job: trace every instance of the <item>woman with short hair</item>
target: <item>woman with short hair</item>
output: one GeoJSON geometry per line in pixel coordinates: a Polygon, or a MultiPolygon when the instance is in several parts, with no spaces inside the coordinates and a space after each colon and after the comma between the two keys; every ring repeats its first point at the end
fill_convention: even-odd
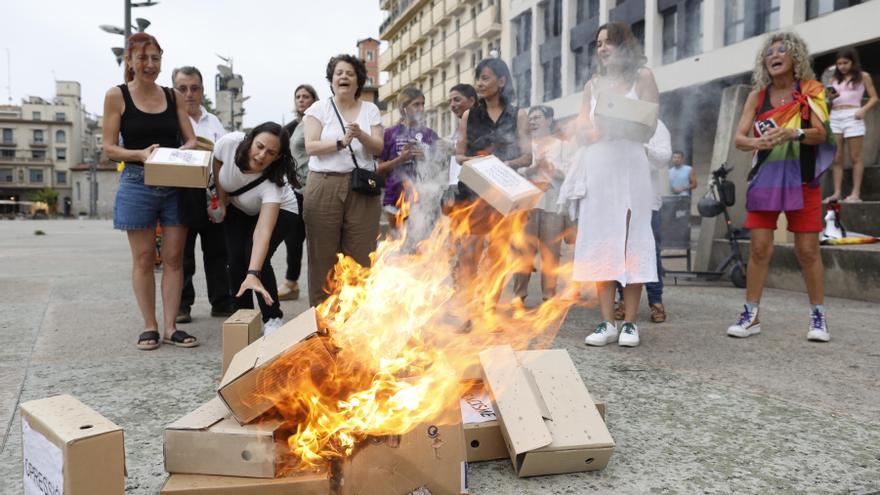
{"type": "Polygon", "coordinates": [[[144,321],[144,331],[138,337],[137,348],[143,350],[157,349],[162,341],[180,347],[194,347],[199,344],[195,337],[175,327],[183,282],[182,260],[187,230],[182,223],[178,207],[179,189],[171,187],[147,186],[144,182],[144,163],[158,147],[193,149],[196,145],[196,137],[186,111],[183,95],[174,89],[159,86],[156,81],[161,70],[162,50],[156,38],[145,33],[136,33],[129,38],[125,56],[125,83],[111,88],[105,95],[103,134],[104,151],[111,160],[124,162],[114,205],[114,228],[126,231],[132,256],[132,283],[136,299],[144,321]],[[160,338],[155,311],[155,285],[154,270],[157,222],[162,228],[161,258],[163,263],[161,288],[164,325],[164,336],[160,338]]]}
{"type": "Polygon", "coordinates": [[[380,114],[376,105],[359,99],[366,81],[366,68],[363,61],[352,55],[338,55],[330,59],[326,73],[333,97],[315,103],[305,111],[305,148],[310,157],[308,178],[304,191],[304,218],[307,236],[310,305],[317,306],[330,295],[323,289],[339,253],[350,257],[363,266],[370,266],[370,253],[375,250],[381,212],[381,197],[369,195],[353,190],[351,186],[353,170],[357,167],[375,172],[377,168],[374,156],[381,154],[384,142],[380,114]]]}
{"type": "Polygon", "coordinates": [[[253,300],[251,291],[255,291],[262,316],[264,336],[270,334],[281,326],[283,316],[278,299],[276,280],[271,262],[272,255],[294,226],[299,215],[298,201],[289,182],[288,174],[292,164],[288,133],[278,123],[266,122],[246,133],[239,131],[224,135],[214,146],[214,172],[217,182],[220,217],[224,221],[231,286],[239,288],[235,296],[238,309],[253,309],[253,300]]]}
{"type": "Polygon", "coordinates": [[[805,282],[811,306],[807,339],[822,342],[830,340],[824,306],[824,271],[819,246],[819,233],[823,230],[821,190],[818,177],[830,166],[834,153],[824,87],[815,78],[806,44],[798,35],[788,32],[768,35],[757,55],[753,75],[754,89],[747,98],[735,137],[736,148],[753,153],[753,158],[746,198],[746,228],[751,229],[745,305],[738,321],[727,329],[727,336],[744,338],[760,333],[759,305],[773,250],[773,235],[779,214],[785,212],[789,231],[794,233],[794,248],[805,282]]]}

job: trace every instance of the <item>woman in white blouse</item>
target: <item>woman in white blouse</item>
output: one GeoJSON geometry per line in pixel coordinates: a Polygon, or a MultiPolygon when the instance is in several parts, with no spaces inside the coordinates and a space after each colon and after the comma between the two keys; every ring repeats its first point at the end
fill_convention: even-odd
{"type": "Polygon", "coordinates": [[[294,225],[299,212],[299,207],[287,175],[292,163],[288,133],[277,123],[267,121],[247,133],[235,132],[225,135],[214,146],[214,175],[217,179],[219,217],[224,222],[231,287],[239,289],[235,296],[238,309],[253,308],[252,291],[256,291],[264,325],[264,336],[281,327],[283,315],[278,301],[277,284],[271,262],[272,255],[294,225]]]}
{"type": "Polygon", "coordinates": [[[350,55],[340,55],[329,59],[326,75],[334,97],[316,102],[305,112],[305,151],[310,155],[308,176],[303,193],[308,256],[309,304],[315,307],[329,297],[324,287],[336,260],[337,253],[349,256],[363,266],[370,266],[369,254],[375,250],[381,212],[381,196],[369,196],[351,190],[351,176],[355,167],[354,158],[360,168],[376,171],[375,156],[381,153],[383,146],[383,132],[379,110],[373,103],[361,101],[359,97],[366,82],[366,69],[362,60],[350,55]]]}

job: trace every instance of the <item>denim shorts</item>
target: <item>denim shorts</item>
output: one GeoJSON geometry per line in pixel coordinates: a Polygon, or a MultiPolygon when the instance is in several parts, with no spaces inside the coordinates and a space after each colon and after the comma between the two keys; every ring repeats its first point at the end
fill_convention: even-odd
{"type": "Polygon", "coordinates": [[[178,226],[182,225],[178,209],[178,188],[148,186],[144,184],[144,166],[128,165],[123,170],[119,179],[119,184],[115,199],[113,219],[114,228],[120,230],[154,229],[159,221],[162,226],[178,226]]]}

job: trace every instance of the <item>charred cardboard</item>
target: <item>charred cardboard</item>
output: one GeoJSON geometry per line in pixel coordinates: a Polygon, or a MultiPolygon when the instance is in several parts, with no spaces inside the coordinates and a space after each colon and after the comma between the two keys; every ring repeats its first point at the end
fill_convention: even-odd
{"type": "Polygon", "coordinates": [[[67,495],[123,495],[125,488],[125,459],[123,429],[70,395],[60,395],[54,397],[25,402],[20,407],[21,415],[25,494],[63,493],[67,495]]]}
{"type": "Polygon", "coordinates": [[[223,323],[223,361],[221,374],[225,373],[234,355],[261,337],[262,333],[262,326],[261,311],[252,309],[239,309],[223,323]]]}
{"type": "MultiPolygon", "coordinates": [[[[287,355],[308,348],[320,354],[329,363],[333,359],[320,341],[311,338],[319,332],[314,308],[310,308],[269,335],[260,338],[235,354],[219,385],[218,395],[235,419],[241,424],[247,424],[272,408],[273,404],[270,398],[260,394],[260,387],[281,379],[270,374],[269,369],[273,363],[287,355]]],[[[303,370],[307,372],[311,363],[302,361],[303,370]]]]}
{"type": "MultiPolygon", "coordinates": [[[[468,462],[475,462],[504,459],[509,457],[501,430],[501,425],[498,419],[488,390],[483,382],[479,381],[468,381],[468,390],[461,396],[460,403],[468,462]]],[[[605,416],[605,402],[596,401],[595,405],[604,422],[605,416]]]]}
{"type": "Polygon", "coordinates": [[[161,490],[159,495],[331,495],[331,486],[328,471],[315,473],[302,473],[274,479],[264,479],[222,476],[175,474],[169,476],[161,490]]]}
{"type": "Polygon", "coordinates": [[[165,148],[161,147],[154,150],[151,155],[144,164],[144,181],[146,185],[155,186],[201,188],[206,188],[208,184],[212,153],[206,150],[196,149],[184,150],[173,148],[165,148]]]}
{"type": "Polygon", "coordinates": [[[267,420],[242,426],[229,416],[229,412],[218,397],[216,397],[194,411],[166,427],[164,434],[164,448],[165,470],[170,473],[216,475],[263,478],[272,478],[276,477],[276,432],[281,424],[280,420],[267,420]]]}
{"type": "Polygon", "coordinates": [[[359,446],[352,455],[343,461],[339,481],[339,495],[406,495],[420,488],[425,488],[433,495],[456,495],[468,493],[467,464],[462,426],[457,417],[458,411],[451,411],[436,422],[427,422],[418,425],[408,433],[368,439],[359,446]]]}
{"type": "Polygon", "coordinates": [[[459,179],[504,216],[514,211],[532,209],[537,205],[543,193],[542,191],[495,156],[490,155],[468,161],[462,168],[459,179]]]}
{"type": "Polygon", "coordinates": [[[486,382],[491,392],[501,424],[502,434],[516,473],[521,477],[598,470],[606,466],[614,450],[614,441],[566,350],[540,350],[515,353],[510,346],[495,346],[480,352],[486,382]]]}
{"type": "Polygon", "coordinates": [[[614,138],[622,138],[645,142],[649,141],[654,132],[659,112],[659,104],[630,98],[622,95],[604,92],[598,95],[594,114],[597,125],[604,136],[614,138]]]}

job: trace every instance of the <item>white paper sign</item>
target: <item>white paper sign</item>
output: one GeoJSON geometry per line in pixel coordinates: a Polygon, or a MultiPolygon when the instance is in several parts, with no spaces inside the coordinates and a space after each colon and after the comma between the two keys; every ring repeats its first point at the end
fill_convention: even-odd
{"type": "Polygon", "coordinates": [[[61,449],[51,442],[39,432],[32,429],[25,418],[22,418],[23,461],[24,475],[24,494],[29,495],[63,495],[64,486],[63,475],[63,454],[61,449]]]}
{"type": "Polygon", "coordinates": [[[461,397],[460,402],[460,406],[462,414],[462,419],[464,424],[473,424],[498,420],[496,415],[486,388],[481,388],[477,390],[470,390],[461,397]]]}
{"type": "Polygon", "coordinates": [[[178,165],[192,165],[203,166],[206,162],[205,156],[210,154],[210,152],[201,150],[184,150],[172,148],[157,148],[149,161],[155,163],[164,163],[178,165]]]}
{"type": "Polygon", "coordinates": [[[537,188],[514,170],[495,157],[488,157],[471,163],[474,169],[489,181],[499,188],[503,190],[510,196],[515,197],[535,192],[537,188]]]}

